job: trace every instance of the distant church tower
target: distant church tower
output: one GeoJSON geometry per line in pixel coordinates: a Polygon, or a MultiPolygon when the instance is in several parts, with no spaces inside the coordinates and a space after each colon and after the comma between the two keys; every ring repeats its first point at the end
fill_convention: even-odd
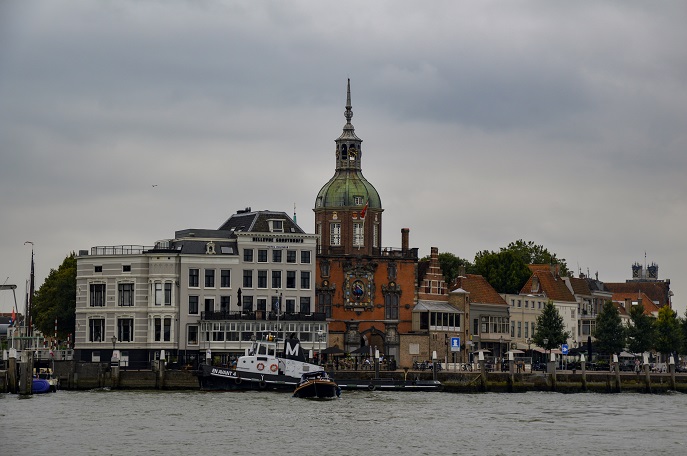
{"type": "Polygon", "coordinates": [[[320,235],[320,253],[339,255],[378,255],[380,250],[382,227],[382,208],[380,196],[372,184],[363,176],[361,167],[362,155],[362,140],[356,136],[351,120],[353,115],[351,103],[350,78],[347,85],[347,98],[345,114],[346,121],[341,136],[335,140],[336,146],[335,154],[336,160],[335,174],[321,189],[317,196],[314,210],[315,214],[316,233],[320,235]]]}

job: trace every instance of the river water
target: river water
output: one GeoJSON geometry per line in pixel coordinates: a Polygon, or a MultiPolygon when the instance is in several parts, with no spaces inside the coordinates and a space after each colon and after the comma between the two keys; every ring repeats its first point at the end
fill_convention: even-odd
{"type": "Polygon", "coordinates": [[[87,392],[66,391],[23,398],[13,395],[0,395],[0,455],[149,455],[286,454],[327,456],[334,455],[449,455],[454,454],[521,455],[687,454],[687,395],[678,393],[662,395],[624,394],[495,393],[475,394],[345,391],[339,400],[320,402],[292,398],[290,394],[262,392],[160,392],[95,390],[87,392]]]}

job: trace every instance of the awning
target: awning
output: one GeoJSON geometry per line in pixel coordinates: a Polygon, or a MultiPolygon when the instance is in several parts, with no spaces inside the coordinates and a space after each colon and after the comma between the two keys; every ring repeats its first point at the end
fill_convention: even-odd
{"type": "Polygon", "coordinates": [[[451,313],[460,314],[464,313],[464,312],[452,306],[446,302],[441,301],[419,300],[417,305],[413,309],[413,313],[428,312],[436,312],[451,313]]]}

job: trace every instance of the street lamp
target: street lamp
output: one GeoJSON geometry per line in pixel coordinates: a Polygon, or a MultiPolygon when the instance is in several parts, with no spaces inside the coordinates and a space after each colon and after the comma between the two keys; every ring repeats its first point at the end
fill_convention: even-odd
{"type": "Polygon", "coordinates": [[[501,363],[499,367],[499,368],[502,372],[503,368],[503,360],[504,356],[503,351],[503,336],[500,336],[499,342],[500,340],[499,349],[499,355],[501,359],[501,363]]]}
{"type": "Polygon", "coordinates": [[[547,366],[549,361],[548,352],[548,344],[549,340],[548,338],[544,338],[543,340],[545,351],[546,361],[547,366]]]}
{"type": "Polygon", "coordinates": [[[323,332],[320,328],[317,332],[318,338],[318,357],[320,361],[320,365],[322,362],[322,355],[321,350],[322,352],[321,345],[323,337],[323,332]]]}
{"type": "Polygon", "coordinates": [[[113,352],[114,352],[117,340],[117,339],[116,335],[113,335],[111,339],[113,348],[113,352]]]}

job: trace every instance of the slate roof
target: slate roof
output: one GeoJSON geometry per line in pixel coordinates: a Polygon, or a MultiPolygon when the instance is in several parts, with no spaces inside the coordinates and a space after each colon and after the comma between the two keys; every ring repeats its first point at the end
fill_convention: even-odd
{"type": "Polygon", "coordinates": [[[461,288],[470,293],[470,302],[474,303],[493,304],[507,306],[509,305],[507,303],[483,276],[474,274],[466,274],[464,277],[460,278],[456,281],[456,286],[453,291],[457,288],[461,288]]]}
{"type": "Polygon", "coordinates": [[[266,210],[262,211],[252,211],[248,207],[246,210],[240,211],[233,215],[220,226],[219,230],[250,232],[259,232],[266,233],[270,232],[269,220],[282,220],[283,224],[284,233],[296,233],[303,234],[305,233],[294,221],[291,217],[284,212],[270,211],[266,210]]]}
{"type": "Polygon", "coordinates": [[[528,265],[532,274],[519,293],[524,295],[531,294],[542,294],[552,300],[562,302],[566,301],[571,302],[576,302],[575,298],[568,288],[563,279],[553,273],[549,265],[528,265]],[[532,291],[532,284],[536,276],[539,281],[539,290],[532,291]]]}

